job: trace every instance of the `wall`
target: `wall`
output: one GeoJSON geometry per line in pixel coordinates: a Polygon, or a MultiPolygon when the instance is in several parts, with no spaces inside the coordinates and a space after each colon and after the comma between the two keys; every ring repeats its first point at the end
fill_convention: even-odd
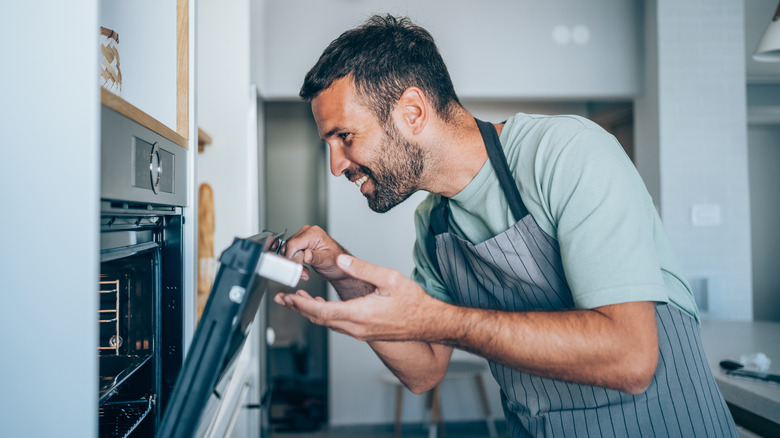
{"type": "MultiPolygon", "coordinates": [[[[197,186],[204,182],[211,185],[214,193],[215,219],[214,252],[217,258],[232,242],[235,237],[244,237],[259,233],[264,212],[259,182],[262,157],[258,139],[263,137],[262,106],[258,104],[257,89],[250,85],[250,0],[223,2],[216,0],[202,0],[198,2],[197,105],[199,126],[212,137],[213,143],[197,156],[197,186]]],[[[246,409],[245,404],[257,404],[264,389],[261,365],[264,361],[264,320],[261,312],[245,345],[250,351],[251,361],[241,376],[250,386],[248,397],[238,402],[241,407],[230,437],[256,437],[260,428],[260,420],[257,409],[246,409]]]]}
{"type": "Polygon", "coordinates": [[[752,319],[752,299],[750,237],[750,211],[748,185],[744,48],[744,0],[689,1],[669,0],[646,1],[646,26],[649,52],[646,61],[647,94],[636,101],[637,149],[638,167],[649,186],[673,246],[689,279],[705,278],[709,280],[709,308],[704,313],[711,317],[744,320],[752,319]],[[709,226],[694,226],[692,218],[696,208],[720,210],[709,226]]]}
{"type": "Polygon", "coordinates": [[[0,382],[4,395],[0,400],[0,436],[47,436],[97,437],[97,383],[98,368],[95,341],[98,337],[96,319],[98,306],[96,288],[99,270],[99,90],[97,81],[98,37],[98,4],[96,0],[69,1],[48,0],[33,2],[0,2],[0,102],[0,149],[4,171],[0,173],[0,205],[4,214],[0,218],[0,291],[4,301],[0,309],[0,382]]]}
{"type": "Polygon", "coordinates": [[[750,187],[753,276],[753,295],[754,319],[780,321],[780,275],[777,268],[777,262],[780,258],[780,231],[778,231],[778,218],[780,218],[780,197],[777,192],[780,187],[780,173],[777,169],[780,158],[780,123],[750,125],[748,131],[750,187]]]}
{"type": "Polygon", "coordinates": [[[642,67],[641,2],[637,0],[569,0],[550,2],[527,0],[484,0],[480,2],[461,0],[420,2],[375,0],[328,0],[313,2],[302,0],[266,0],[265,59],[263,89],[269,99],[295,99],[303,77],[330,41],[346,30],[363,22],[373,13],[390,13],[409,16],[432,33],[450,70],[456,89],[462,98],[532,99],[537,98],[622,98],[640,93],[642,67]],[[573,68],[580,73],[588,70],[589,74],[572,74],[573,68]]]}
{"type": "Polygon", "coordinates": [[[177,1],[139,0],[128,2],[123,1],[101,0],[100,5],[99,25],[113,30],[119,34],[118,50],[119,54],[119,65],[122,75],[122,86],[120,90],[112,89],[113,92],[176,132],[177,74],[177,27],[171,23],[176,23],[177,1]]]}
{"type": "Polygon", "coordinates": [[[256,232],[258,228],[257,148],[249,146],[249,131],[256,126],[256,120],[249,119],[251,98],[250,85],[249,0],[226,3],[214,0],[199,1],[198,60],[198,79],[197,98],[199,126],[212,137],[213,143],[198,155],[198,186],[205,182],[211,184],[214,194],[215,212],[215,229],[214,248],[216,257],[231,244],[235,236],[247,236],[256,232]]]}

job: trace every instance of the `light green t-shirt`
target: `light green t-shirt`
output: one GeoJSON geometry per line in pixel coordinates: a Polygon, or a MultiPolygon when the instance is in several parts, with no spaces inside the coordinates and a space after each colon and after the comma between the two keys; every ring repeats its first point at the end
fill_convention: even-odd
{"type": "MultiPolygon", "coordinates": [[[[630,301],[653,301],[675,305],[698,320],[698,312],[692,295],[669,243],[656,210],[640,176],[616,139],[593,122],[577,116],[557,116],[529,115],[520,113],[507,120],[500,136],[501,144],[525,205],[542,230],[558,241],[565,274],[577,308],[587,309],[630,301]]],[[[460,192],[450,199],[449,231],[476,245],[506,231],[516,223],[489,159],[472,181],[460,192]]],[[[411,277],[431,295],[448,302],[452,300],[438,272],[433,266],[426,249],[426,239],[429,232],[430,212],[442,197],[431,194],[416,208],[415,219],[417,238],[413,253],[415,268],[411,277]]]]}

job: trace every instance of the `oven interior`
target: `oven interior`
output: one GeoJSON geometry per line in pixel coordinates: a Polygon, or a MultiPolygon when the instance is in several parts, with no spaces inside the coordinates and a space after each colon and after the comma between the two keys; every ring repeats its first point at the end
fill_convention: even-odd
{"type": "MultiPolygon", "coordinates": [[[[169,386],[165,384],[164,365],[166,358],[161,352],[162,341],[161,337],[164,265],[162,258],[168,233],[175,234],[171,226],[175,219],[166,215],[104,213],[101,222],[101,266],[98,286],[99,308],[97,317],[99,332],[97,351],[99,360],[99,436],[107,437],[153,436],[161,411],[163,394],[169,386]]],[[[167,307],[177,304],[172,300],[167,307]]]]}

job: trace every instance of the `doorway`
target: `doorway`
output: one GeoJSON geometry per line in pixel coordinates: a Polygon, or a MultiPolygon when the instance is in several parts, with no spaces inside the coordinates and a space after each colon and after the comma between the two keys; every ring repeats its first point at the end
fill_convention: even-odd
{"type": "Polygon", "coordinates": [[[749,124],[748,129],[748,154],[751,218],[752,273],[753,279],[753,320],[780,321],[780,277],[776,264],[780,257],[780,230],[777,225],[780,217],[780,198],[777,193],[780,182],[780,173],[776,170],[780,162],[780,121],[775,123],[749,124]]]}
{"type": "MultiPolygon", "coordinates": [[[[327,167],[325,146],[320,139],[308,104],[300,102],[266,102],[264,110],[266,143],[265,179],[267,210],[266,224],[268,229],[278,233],[287,230],[285,238],[290,237],[305,225],[318,225],[326,229],[326,175],[327,167]]],[[[327,422],[328,366],[327,329],[311,323],[300,315],[270,301],[267,307],[268,326],[273,334],[268,338],[267,357],[267,380],[272,394],[269,418],[272,432],[316,430],[327,422]]],[[[311,270],[311,279],[296,286],[315,296],[327,297],[327,283],[311,270]]]]}

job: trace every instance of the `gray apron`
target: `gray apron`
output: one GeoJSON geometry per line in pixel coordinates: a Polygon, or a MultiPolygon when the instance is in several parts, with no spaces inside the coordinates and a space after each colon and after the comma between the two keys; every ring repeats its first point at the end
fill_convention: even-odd
{"type": "MultiPolygon", "coordinates": [[[[658,304],[656,308],[660,352],[657,370],[648,391],[635,397],[615,390],[540,377],[519,371],[492,361],[488,361],[493,375],[501,389],[501,398],[509,437],[571,437],[670,437],[737,437],[736,430],[731,416],[711,374],[700,340],[699,329],[695,320],[672,305],[658,304]]],[[[497,133],[491,124],[477,120],[490,160],[514,215],[519,221],[507,231],[476,245],[448,232],[448,207],[446,197],[432,210],[428,250],[455,303],[460,306],[516,312],[529,311],[551,311],[575,308],[563,269],[557,241],[542,231],[525,207],[506,161],[497,133]]]]}

